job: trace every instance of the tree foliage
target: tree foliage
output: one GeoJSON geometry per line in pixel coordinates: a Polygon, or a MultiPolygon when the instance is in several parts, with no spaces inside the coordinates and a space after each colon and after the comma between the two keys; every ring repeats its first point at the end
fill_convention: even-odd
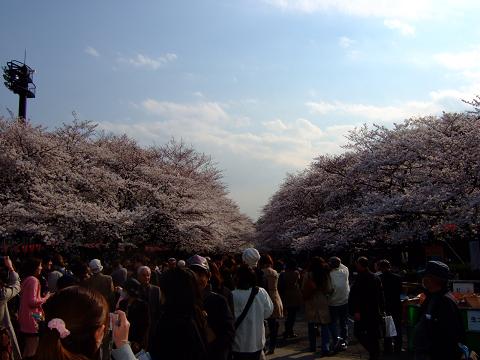
{"type": "Polygon", "coordinates": [[[145,149],[126,136],[107,135],[96,131],[96,125],[90,122],[76,120],[54,131],[50,131],[14,120],[0,118],[0,225],[0,234],[3,238],[14,239],[21,235],[35,238],[55,246],[77,245],[89,243],[112,244],[163,244],[175,250],[194,251],[216,251],[235,250],[248,239],[253,229],[252,221],[240,213],[236,204],[228,197],[228,193],[222,181],[222,175],[209,157],[180,142],[172,141],[163,146],[145,149]]]}
{"type": "Polygon", "coordinates": [[[327,248],[384,242],[398,242],[427,239],[444,230],[445,224],[455,224],[460,234],[469,235],[476,233],[479,222],[480,196],[480,122],[477,111],[470,113],[446,113],[437,117],[433,116],[410,119],[389,129],[381,126],[363,127],[350,134],[346,153],[334,156],[320,156],[303,172],[288,176],[278,191],[264,208],[262,215],[257,223],[257,241],[260,246],[273,249],[288,248],[300,249],[327,248]]]}

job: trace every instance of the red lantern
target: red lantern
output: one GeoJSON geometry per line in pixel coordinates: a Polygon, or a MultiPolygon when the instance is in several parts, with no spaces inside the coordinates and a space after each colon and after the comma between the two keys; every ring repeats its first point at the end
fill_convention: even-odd
{"type": "Polygon", "coordinates": [[[450,224],[444,224],[443,227],[444,232],[449,233],[455,233],[457,229],[457,225],[453,223],[448,223],[450,224]]]}

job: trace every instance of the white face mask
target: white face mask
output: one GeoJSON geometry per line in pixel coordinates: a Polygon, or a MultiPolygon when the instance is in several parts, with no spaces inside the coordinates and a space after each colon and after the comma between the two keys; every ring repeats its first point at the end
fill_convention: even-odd
{"type": "Polygon", "coordinates": [[[424,289],[428,289],[427,288],[425,284],[425,278],[422,278],[422,286],[424,289]]]}
{"type": "Polygon", "coordinates": [[[127,292],[124,290],[122,290],[120,296],[125,299],[126,298],[128,298],[129,297],[127,292]]]}

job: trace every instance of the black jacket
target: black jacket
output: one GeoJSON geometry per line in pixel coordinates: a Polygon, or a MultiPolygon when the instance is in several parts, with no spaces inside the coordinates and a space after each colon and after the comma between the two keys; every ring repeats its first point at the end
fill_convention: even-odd
{"type": "Polygon", "coordinates": [[[147,344],[149,329],[150,322],[148,304],[144,301],[140,299],[137,299],[130,305],[127,298],[119,303],[119,309],[125,312],[130,323],[129,340],[136,347],[140,347],[140,349],[134,349],[138,351],[137,352],[141,349],[147,349],[147,344]]]}
{"type": "Polygon", "coordinates": [[[379,276],[382,283],[383,290],[385,301],[385,310],[387,314],[391,315],[395,318],[400,318],[402,311],[401,299],[400,298],[402,290],[402,284],[400,276],[389,271],[385,271],[379,276]]]}
{"type": "Polygon", "coordinates": [[[431,359],[438,359],[453,360],[460,359],[461,355],[458,345],[459,342],[464,342],[465,338],[465,332],[461,316],[456,303],[450,296],[448,292],[445,290],[441,292],[433,294],[428,294],[421,308],[421,314],[419,322],[415,328],[414,339],[414,350],[417,355],[422,354],[430,356],[431,359]]]}
{"type": "Polygon", "coordinates": [[[360,313],[362,323],[366,326],[371,328],[380,326],[382,320],[382,316],[385,309],[384,303],[384,299],[381,281],[376,275],[369,271],[365,272],[360,272],[352,286],[350,291],[348,304],[350,314],[360,313]]]}
{"type": "Polygon", "coordinates": [[[228,359],[230,354],[235,335],[234,322],[234,318],[225,297],[207,289],[204,292],[204,309],[207,314],[207,319],[208,325],[215,335],[215,339],[207,345],[208,357],[209,360],[224,360],[228,359]]]}
{"type": "Polygon", "coordinates": [[[149,346],[149,350],[152,360],[162,360],[166,359],[185,360],[207,360],[206,339],[205,329],[200,326],[195,320],[195,316],[192,314],[176,313],[165,307],[164,311],[157,324],[150,341],[149,346]]]}

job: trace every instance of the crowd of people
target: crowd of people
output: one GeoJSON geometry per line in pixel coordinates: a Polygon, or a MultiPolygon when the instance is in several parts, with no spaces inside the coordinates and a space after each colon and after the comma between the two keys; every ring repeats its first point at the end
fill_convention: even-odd
{"type": "MultiPolygon", "coordinates": [[[[35,359],[39,360],[100,359],[131,360],[135,359],[224,360],[257,360],[275,352],[280,337],[291,339],[297,337],[295,331],[297,314],[303,307],[307,326],[309,350],[324,357],[346,349],[352,336],[349,332],[349,318],[354,321],[353,334],[373,359],[379,359],[381,354],[380,340],[383,336],[383,353],[402,352],[402,333],[401,278],[393,273],[389,261],[384,259],[375,263],[376,274],[370,270],[371,262],[365,257],[357,258],[354,270],[357,275],[353,281],[348,267],[337,256],[326,260],[317,256],[312,257],[304,270],[291,258],[275,262],[269,254],[261,255],[255,248],[247,248],[240,257],[220,256],[213,258],[195,255],[185,260],[168,259],[166,263],[154,264],[147,258],[112,263],[106,276],[101,259],[92,259],[88,263],[80,259],[72,259],[67,266],[61,254],[46,256],[42,259],[30,258],[20,262],[22,281],[11,260],[4,256],[4,270],[0,276],[0,320],[2,324],[0,350],[2,359],[35,359]],[[386,313],[392,317],[396,328],[396,337],[384,337],[383,326],[386,313]],[[283,333],[280,334],[280,319],[285,319],[283,333]]],[[[449,268],[441,262],[428,262],[423,282],[427,296],[420,321],[415,332],[415,359],[459,359],[458,343],[462,341],[463,327],[455,302],[448,294],[449,268]]]]}

